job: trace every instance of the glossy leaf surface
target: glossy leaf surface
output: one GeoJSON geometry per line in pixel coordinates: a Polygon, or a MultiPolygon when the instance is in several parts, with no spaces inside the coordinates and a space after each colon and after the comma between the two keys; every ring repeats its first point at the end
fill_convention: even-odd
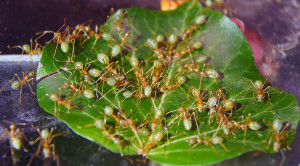
{"type": "MultiPolygon", "coordinates": [[[[40,105],[44,109],[66,123],[74,132],[115,152],[120,152],[126,155],[142,154],[155,161],[174,165],[181,164],[210,164],[234,157],[249,151],[258,151],[273,152],[273,145],[276,132],[272,129],[271,124],[275,119],[290,123],[287,136],[282,136],[282,140],[290,144],[294,138],[299,118],[299,111],[296,98],[293,96],[273,87],[267,88],[267,83],[263,88],[263,102],[258,102],[257,93],[251,81],[259,80],[265,82],[256,69],[251,50],[246,39],[235,24],[227,17],[218,12],[203,8],[196,0],[184,4],[174,11],[166,12],[134,8],[118,11],[103,25],[102,31],[112,35],[114,41],[107,41],[102,38],[96,40],[95,36],[91,35],[82,40],[76,40],[73,47],[70,41],[70,50],[66,53],[62,52],[60,45],[55,42],[51,42],[44,47],[40,66],[38,72],[43,76],[38,84],[38,97],[40,105]],[[165,36],[165,43],[169,42],[167,38],[173,34],[177,36],[179,41],[173,46],[175,52],[181,52],[191,48],[195,42],[204,42],[203,48],[191,50],[179,59],[173,58],[159,71],[161,75],[159,85],[152,85],[152,93],[150,97],[136,98],[124,98],[123,93],[128,90],[134,94],[143,94],[144,87],[142,81],[134,71],[138,70],[146,79],[146,84],[150,85],[154,76],[154,62],[157,58],[154,49],[146,44],[147,39],[153,39],[160,34],[165,36]],[[103,71],[101,75],[117,78],[124,76],[131,82],[127,86],[109,86],[106,81],[89,76],[88,81],[83,72],[95,68],[103,71]],[[78,88],[91,89],[96,97],[89,99],[82,95],[62,86],[67,82],[74,85],[78,88]],[[184,40],[180,40],[182,35],[195,25],[193,20],[200,15],[204,15],[206,19],[205,23],[200,25],[184,40]],[[152,133],[162,133],[163,137],[156,142],[138,132],[145,128],[151,133],[151,126],[157,123],[152,133]],[[188,72],[189,68],[179,69],[185,66],[192,64],[202,55],[208,56],[208,61],[198,64],[196,73],[188,72]],[[192,90],[197,87],[204,96],[203,101],[206,107],[201,113],[198,109],[198,98],[194,96],[192,90]],[[108,69],[109,65],[101,63],[96,56],[100,53],[106,53],[110,58],[109,63],[114,65],[117,74],[108,69]],[[183,113],[178,112],[179,107],[184,107],[187,114],[186,119],[191,119],[192,125],[190,130],[185,130],[183,113]],[[220,87],[224,91],[213,108],[208,106],[208,100],[217,95],[217,91],[220,87]],[[229,121],[236,124],[230,130],[230,134],[226,135],[223,130],[224,121],[229,121]],[[234,108],[230,110],[224,110],[221,106],[226,100],[234,101],[234,108]],[[221,77],[215,79],[207,76],[207,69],[215,69],[221,77]],[[248,126],[253,121],[257,122],[263,127],[258,131],[251,131],[248,126]],[[119,45],[123,51],[113,58],[111,51],[115,45],[119,45]],[[105,114],[104,110],[106,106],[112,107],[117,118],[105,114]],[[95,123],[98,119],[106,122],[105,129],[97,129],[95,123]],[[139,66],[134,69],[131,61],[132,55],[138,58],[139,66]],[[213,145],[213,139],[217,136],[224,139],[222,144],[213,145]],[[83,70],[77,70],[75,66],[76,62],[80,62],[84,65],[83,70]],[[179,85],[177,79],[183,75],[187,81],[179,85]],[[54,102],[50,98],[52,94],[58,94],[58,99],[54,102]],[[163,86],[169,87],[168,91],[162,92],[158,89],[163,86]],[[125,128],[120,120],[131,121],[125,128]],[[163,116],[156,117],[157,110],[163,111],[163,116]],[[72,108],[68,111],[66,105],[67,101],[71,103],[72,108]],[[244,126],[248,125],[244,131],[237,123],[244,126]],[[130,35],[124,40],[126,33],[130,35]],[[216,109],[216,113],[211,110],[216,109]],[[121,139],[121,143],[116,142],[121,139]]],[[[171,48],[170,44],[163,44],[171,48]]]]}

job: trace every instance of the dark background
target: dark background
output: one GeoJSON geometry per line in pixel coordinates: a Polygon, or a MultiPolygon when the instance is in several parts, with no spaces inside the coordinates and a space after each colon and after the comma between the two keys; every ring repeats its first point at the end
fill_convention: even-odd
{"type": "Polygon", "coordinates": [[[35,33],[47,30],[56,31],[63,25],[65,17],[67,20],[67,25],[74,26],[88,21],[92,18],[92,25],[98,24],[99,25],[104,23],[106,19],[106,16],[110,15],[111,8],[120,9],[118,8],[141,7],[152,9],[160,9],[160,0],[121,0],[123,1],[115,0],[1,0],[0,3],[0,44],[0,50],[4,54],[20,53],[20,50],[13,49],[9,50],[6,45],[12,46],[30,42],[30,39],[33,39],[37,37],[35,33]]]}
{"type": "MultiPolygon", "coordinates": [[[[281,4],[274,0],[226,0],[225,4],[230,10],[229,16],[239,18],[245,23],[246,29],[252,31],[256,34],[257,42],[263,49],[263,58],[262,62],[257,64],[259,70],[269,81],[273,85],[293,94],[300,100],[300,46],[298,42],[300,31],[300,0],[281,0],[281,4]]],[[[0,0],[0,51],[4,54],[20,54],[22,50],[14,49],[8,49],[7,46],[21,45],[28,42],[36,37],[35,33],[47,30],[57,31],[63,24],[66,17],[67,25],[74,26],[88,21],[92,18],[92,25],[104,23],[112,8],[144,7],[144,8],[160,10],[160,0],[125,0],[121,1],[117,0],[0,0]]],[[[49,128],[53,126],[59,126],[57,131],[65,131],[69,129],[62,123],[52,116],[44,112],[38,105],[36,97],[30,93],[29,89],[26,85],[22,97],[22,104],[18,103],[19,96],[18,91],[7,90],[0,94],[0,119],[6,119],[12,121],[25,121],[30,122],[42,128],[49,128]]],[[[81,165],[100,164],[104,165],[143,165],[136,156],[129,159],[120,157],[119,154],[114,154],[105,149],[99,152],[97,145],[86,140],[69,131],[69,135],[56,139],[59,144],[69,143],[70,145],[66,148],[61,148],[57,147],[57,151],[61,153],[61,165],[72,165],[71,162],[77,162],[81,165]],[[134,160],[135,162],[131,164],[129,160],[134,160]]],[[[238,158],[222,162],[221,165],[278,165],[281,160],[281,155],[277,154],[267,155],[262,153],[255,157],[253,153],[248,153],[238,158]]],[[[8,63],[0,62],[0,84],[1,88],[14,73],[22,74],[22,72],[35,69],[33,63],[22,63],[16,66],[15,62],[8,63]]],[[[300,162],[300,134],[298,125],[298,131],[297,136],[292,146],[292,150],[285,153],[287,157],[286,165],[298,165],[300,162]]],[[[2,141],[0,144],[0,165],[10,165],[10,159],[5,156],[8,154],[7,146],[2,141]]],[[[33,129],[25,127],[21,129],[26,133],[36,133],[33,129]]],[[[1,122],[0,127],[0,133],[3,133],[3,128],[9,125],[1,122]]],[[[30,156],[25,157],[28,160],[30,156]]],[[[37,165],[42,164],[37,162],[37,165]]],[[[34,137],[38,136],[33,134],[34,137]]]]}

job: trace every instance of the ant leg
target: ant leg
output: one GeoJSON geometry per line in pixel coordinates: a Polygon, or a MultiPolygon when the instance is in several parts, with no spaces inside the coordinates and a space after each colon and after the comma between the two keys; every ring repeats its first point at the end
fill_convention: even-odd
{"type": "Polygon", "coordinates": [[[58,46],[59,43],[57,42],[53,56],[54,61],[55,59],[55,57],[58,46]]]}
{"type": "Polygon", "coordinates": [[[54,103],[54,113],[56,116],[57,112],[57,104],[59,106],[55,100],[54,103]]]}
{"type": "MultiPolygon", "coordinates": [[[[63,133],[57,133],[55,134],[54,134],[51,136],[50,134],[48,135],[52,137],[48,140],[50,143],[53,139],[53,138],[61,136],[63,136],[63,133]]],[[[53,131],[52,129],[54,128],[52,128],[51,131],[53,131]]],[[[51,132],[50,133],[52,134],[51,132]]]]}
{"type": "Polygon", "coordinates": [[[13,165],[16,165],[17,161],[17,159],[15,155],[15,151],[11,144],[10,143],[11,156],[13,161],[13,165]]]}
{"type": "Polygon", "coordinates": [[[230,150],[222,143],[220,144],[226,152],[230,152],[230,150]]]}
{"type": "Polygon", "coordinates": [[[284,163],[286,159],[284,152],[281,150],[280,150],[282,158],[279,164],[279,166],[282,166],[284,163]]]}
{"type": "Polygon", "coordinates": [[[52,154],[55,156],[56,160],[57,166],[60,166],[59,161],[59,156],[56,154],[52,154]]]}
{"type": "MultiPolygon", "coordinates": [[[[26,152],[28,152],[28,148],[27,150],[25,146],[24,147],[24,143],[21,139],[21,143],[22,149],[26,152]]],[[[22,134],[22,135],[25,140],[25,137],[24,136],[26,135],[22,134]]],[[[27,139],[27,138],[26,137],[26,139],[27,139]]],[[[27,140],[27,142],[28,142],[28,141],[27,140]]]]}
{"type": "MultiPolygon", "coordinates": [[[[15,78],[16,76],[18,80],[20,83],[22,81],[18,75],[19,74],[14,74],[13,79],[12,77],[12,82],[15,78]]],[[[24,77],[24,71],[23,73],[23,79],[24,77]]]]}
{"type": "Polygon", "coordinates": [[[0,93],[4,90],[6,86],[12,83],[12,81],[8,81],[0,90],[0,93]]]}
{"type": "Polygon", "coordinates": [[[30,166],[34,158],[39,155],[41,148],[42,144],[40,141],[38,148],[38,150],[33,154],[32,155],[27,165],[28,166],[30,166]]]}
{"type": "Polygon", "coordinates": [[[41,138],[40,136],[38,139],[37,137],[37,139],[33,141],[29,141],[29,144],[32,145],[33,145],[38,142],[41,138]]]}
{"type": "Polygon", "coordinates": [[[197,128],[198,135],[200,135],[199,126],[199,124],[198,124],[196,116],[194,112],[193,111],[194,120],[196,124],[197,128]]]}
{"type": "Polygon", "coordinates": [[[71,60],[73,60],[73,55],[75,57],[74,49],[75,47],[75,42],[72,42],[73,48],[72,49],[72,53],[71,60]]]}
{"type": "Polygon", "coordinates": [[[181,118],[179,118],[176,131],[175,134],[176,136],[177,134],[180,123],[181,118]]]}
{"type": "Polygon", "coordinates": [[[266,93],[268,97],[268,102],[269,100],[270,105],[273,105],[271,102],[269,93],[265,91],[267,91],[270,87],[271,89],[271,86],[269,86],[263,90],[262,91],[263,95],[264,94],[266,93]]]}
{"type": "Polygon", "coordinates": [[[54,161],[55,160],[58,158],[55,158],[59,156],[55,154],[55,144],[51,144],[50,146],[49,144],[49,148],[52,148],[52,153],[54,161]]]}
{"type": "Polygon", "coordinates": [[[244,98],[245,98],[248,92],[250,87],[252,86],[250,84],[249,87],[248,87],[244,96],[241,97],[244,98]]]}
{"type": "Polygon", "coordinates": [[[82,129],[82,128],[95,127],[95,123],[91,123],[93,124],[89,124],[82,126],[77,125],[77,128],[82,129]]]}
{"type": "Polygon", "coordinates": [[[23,86],[21,83],[20,95],[20,99],[19,103],[21,103],[22,88],[23,86]]]}
{"type": "Polygon", "coordinates": [[[27,83],[28,84],[32,94],[35,95],[35,93],[32,88],[29,82],[30,81],[35,79],[32,78],[28,80],[27,83]]]}
{"type": "Polygon", "coordinates": [[[217,152],[214,146],[210,143],[209,142],[209,146],[215,151],[218,156],[219,154],[219,152],[217,152]]]}

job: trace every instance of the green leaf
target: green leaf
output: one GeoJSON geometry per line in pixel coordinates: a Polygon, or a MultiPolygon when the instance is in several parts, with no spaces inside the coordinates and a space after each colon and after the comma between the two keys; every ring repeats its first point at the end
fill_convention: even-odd
{"type": "Polygon", "coordinates": [[[234,157],[249,151],[261,151],[273,153],[274,139],[277,133],[271,123],[276,119],[285,122],[280,134],[281,149],[288,147],[294,138],[299,118],[299,110],[295,97],[280,90],[265,84],[263,88],[256,90],[251,81],[259,80],[264,82],[263,78],[257,71],[249,44],[238,28],[230,19],[218,12],[203,8],[196,0],[184,4],[174,11],[166,12],[134,8],[118,11],[103,24],[101,33],[105,32],[113,36],[113,40],[107,41],[83,29],[77,31],[77,40],[68,40],[70,48],[65,54],[61,49],[59,43],[55,40],[44,47],[40,66],[38,70],[38,77],[42,79],[38,84],[38,99],[41,107],[67,124],[74,132],[111,150],[126,155],[142,154],[155,161],[175,165],[210,164],[234,157]],[[156,52],[163,47],[175,51],[165,52],[161,60],[164,64],[162,69],[157,69],[160,78],[157,84],[152,85],[155,72],[153,61],[159,59],[156,52]],[[142,95],[146,85],[151,85],[152,93],[150,97],[138,98],[124,98],[123,93],[128,90],[133,93],[142,95]],[[147,39],[154,39],[158,35],[165,35],[165,41],[161,43],[156,51],[146,44],[147,39]],[[206,107],[201,113],[198,109],[198,97],[193,96],[192,89],[197,87],[203,95],[203,102],[206,107]],[[167,38],[173,34],[179,38],[189,30],[193,31],[185,40],[179,40],[175,45],[167,44],[167,38]],[[224,90],[217,103],[212,106],[207,106],[208,100],[217,95],[218,88],[224,90]],[[101,63],[97,58],[98,53],[105,53],[109,58],[110,65],[101,63]],[[96,68],[101,71],[101,76],[95,78],[86,73],[92,68],[96,68]],[[215,79],[207,76],[209,68],[215,70],[222,76],[215,79]],[[195,18],[203,14],[206,18],[205,23],[197,26],[194,22],[195,18]],[[253,122],[258,122],[262,128],[257,131],[249,130],[249,124],[253,122]],[[118,44],[123,52],[113,58],[111,50],[118,44]],[[80,92],[87,89],[93,90],[95,97],[87,98],[80,92]],[[226,99],[234,102],[234,108],[226,110],[223,106],[226,99]],[[139,66],[134,69],[130,62],[132,55],[138,58],[139,66]],[[120,79],[114,87],[107,84],[107,78],[120,79]],[[114,109],[114,116],[105,114],[104,110],[107,105],[114,109]],[[195,63],[196,59],[204,55],[208,57],[208,61],[204,63],[195,63]],[[183,121],[188,118],[192,124],[191,129],[185,129],[183,121]],[[193,49],[194,42],[204,42],[203,48],[193,49]],[[106,123],[104,128],[96,128],[95,123],[100,120],[106,123]],[[228,125],[233,124],[228,135],[224,133],[223,127],[228,125]],[[213,144],[213,138],[223,138],[222,144],[213,144]],[[80,62],[84,65],[83,69],[75,69],[75,62],[80,62]],[[145,127],[151,135],[145,136],[140,133],[145,127]],[[257,93],[263,93],[263,99],[260,103],[257,98],[257,93]],[[63,87],[65,83],[76,86],[75,89],[63,87]],[[180,85],[178,79],[184,76],[187,80],[180,85]],[[164,135],[156,140],[152,136],[158,133],[164,135]],[[126,80],[130,82],[125,86],[117,86],[126,80]],[[183,53],[182,57],[175,59],[176,53],[183,53]],[[157,116],[157,111],[163,111],[163,116],[157,116]],[[170,89],[162,93],[162,86],[170,89]],[[180,107],[184,108],[185,112],[179,112],[180,107]],[[145,84],[143,81],[140,76],[145,78],[145,84]],[[129,35],[125,38],[127,31],[129,35]]]}

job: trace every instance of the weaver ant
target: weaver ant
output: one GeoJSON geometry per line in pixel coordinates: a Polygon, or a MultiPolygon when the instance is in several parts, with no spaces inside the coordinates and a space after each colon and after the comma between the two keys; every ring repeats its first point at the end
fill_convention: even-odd
{"type": "Polygon", "coordinates": [[[34,72],[30,72],[26,75],[25,76],[25,72],[23,72],[23,79],[22,79],[17,75],[19,74],[15,74],[12,79],[13,80],[8,81],[5,86],[0,89],[0,93],[2,92],[7,85],[11,84],[11,87],[14,89],[18,89],[21,85],[20,92],[20,101],[19,101],[21,104],[21,97],[23,89],[23,85],[28,84],[28,85],[30,89],[32,94],[36,94],[35,93],[32,88],[30,84],[30,80],[31,81],[33,82],[34,78],[32,78],[36,76],[36,73],[34,72]],[[18,80],[16,81],[14,81],[14,80],[16,76],[18,80]]]}
{"type": "Polygon", "coordinates": [[[147,156],[151,149],[151,148],[155,146],[163,139],[164,135],[161,131],[156,131],[158,132],[153,132],[149,137],[148,141],[145,146],[140,146],[138,150],[137,151],[137,152],[139,155],[143,155],[145,157],[147,156]]]}
{"type": "Polygon", "coordinates": [[[70,113],[69,110],[72,109],[72,105],[70,100],[68,99],[67,98],[62,100],[61,97],[61,90],[60,88],[58,94],[54,93],[50,94],[51,95],[47,94],[45,95],[48,96],[50,99],[51,100],[54,102],[54,113],[56,116],[57,112],[56,104],[58,104],[58,116],[60,113],[60,105],[63,105],[66,109],[67,107],[67,113],[70,113]]]}
{"type": "Polygon", "coordinates": [[[112,141],[113,141],[114,144],[117,145],[121,154],[122,157],[123,155],[122,148],[121,146],[123,145],[123,141],[119,135],[118,133],[114,133],[112,134],[104,128],[104,132],[103,130],[102,134],[107,137],[112,141]]]}
{"type": "Polygon", "coordinates": [[[222,147],[226,152],[230,152],[227,147],[223,144],[224,140],[222,137],[218,136],[212,136],[210,139],[206,140],[206,135],[205,133],[205,138],[204,140],[199,137],[195,138],[192,138],[189,142],[190,144],[194,144],[192,148],[198,145],[199,144],[208,145],[218,154],[219,154],[213,145],[218,145],[218,144],[222,146],[222,147]]]}
{"type": "Polygon", "coordinates": [[[64,133],[59,133],[53,134],[54,129],[52,128],[51,127],[50,134],[48,129],[43,129],[41,132],[40,129],[37,129],[37,130],[40,136],[35,140],[34,141],[30,141],[30,144],[33,145],[37,143],[39,141],[38,149],[37,150],[31,157],[27,165],[28,166],[30,166],[36,156],[39,156],[42,151],[43,159],[49,160],[51,157],[51,155],[56,162],[57,166],[59,166],[59,157],[55,152],[55,145],[56,144],[52,143],[53,138],[64,135],[62,134],[64,133]]]}
{"type": "Polygon", "coordinates": [[[265,89],[264,87],[267,81],[266,79],[264,83],[261,82],[263,81],[257,80],[253,83],[251,79],[250,81],[252,85],[249,86],[247,90],[245,95],[243,96],[245,97],[250,87],[252,86],[253,90],[253,98],[255,93],[257,94],[257,100],[258,102],[262,102],[263,98],[264,98],[264,94],[267,94],[268,96],[269,101],[270,99],[270,97],[268,92],[266,91],[272,86],[267,86],[265,89]]]}
{"type": "Polygon", "coordinates": [[[206,108],[205,103],[207,106],[207,103],[202,100],[210,93],[206,93],[207,91],[207,86],[206,89],[201,93],[200,89],[201,87],[201,79],[200,82],[199,88],[192,87],[191,90],[192,88],[191,92],[192,90],[193,98],[197,101],[197,105],[196,103],[198,111],[201,112],[206,108]]]}
{"type": "Polygon", "coordinates": [[[16,152],[16,151],[20,151],[22,148],[25,152],[29,151],[24,147],[23,141],[23,137],[28,143],[28,140],[24,134],[20,130],[16,125],[28,125],[25,123],[15,123],[4,120],[2,121],[9,123],[10,123],[10,130],[9,130],[6,128],[4,129],[4,133],[1,135],[0,140],[3,138],[7,138],[9,139],[10,149],[11,156],[13,161],[13,165],[16,165],[18,160],[18,158],[16,152]]]}
{"type": "Polygon", "coordinates": [[[66,53],[67,52],[69,48],[68,45],[69,41],[67,41],[67,34],[68,36],[67,27],[66,30],[64,32],[60,32],[60,30],[65,26],[65,22],[62,27],[56,32],[52,31],[48,31],[40,32],[36,33],[36,35],[41,35],[35,39],[36,44],[38,42],[36,41],[45,35],[48,34],[53,34],[53,38],[49,41],[47,43],[51,42],[52,41],[56,42],[56,47],[54,53],[53,58],[55,57],[58,45],[59,44],[61,44],[61,47],[62,51],[66,53]]]}
{"type": "Polygon", "coordinates": [[[199,26],[203,24],[205,22],[206,18],[204,15],[201,15],[197,16],[194,20],[194,25],[193,25],[188,29],[181,35],[181,39],[184,40],[190,36],[191,34],[197,30],[198,30],[199,26]]]}
{"type": "MultiPolygon", "coordinates": [[[[103,130],[105,128],[106,120],[107,119],[102,120],[104,119],[98,119],[94,117],[91,116],[91,115],[84,113],[86,115],[93,118],[94,119],[94,123],[89,124],[82,126],[77,125],[77,128],[82,129],[82,128],[95,127],[100,130],[103,130]]],[[[97,110],[98,110],[98,108],[94,106],[97,110]]]]}
{"type": "Polygon", "coordinates": [[[286,123],[283,125],[279,119],[275,119],[270,125],[271,125],[271,129],[268,135],[272,132],[272,135],[269,140],[268,143],[267,149],[268,149],[270,145],[272,140],[274,140],[273,145],[273,149],[275,152],[279,152],[279,150],[283,149],[283,150],[287,149],[291,149],[288,146],[287,140],[288,134],[290,130],[291,126],[291,123],[286,123]]]}
{"type": "Polygon", "coordinates": [[[71,84],[69,82],[65,82],[62,86],[62,88],[66,88],[71,90],[72,91],[76,93],[74,94],[82,94],[84,91],[83,83],[82,81],[78,89],[77,87],[76,87],[72,81],[71,84]]]}
{"type": "MultiPolygon", "coordinates": [[[[244,123],[244,119],[242,115],[242,121],[241,123],[234,121],[233,120],[233,125],[235,128],[236,129],[240,129],[244,130],[244,138],[243,142],[245,143],[246,139],[245,141],[246,133],[247,129],[250,129],[254,131],[257,131],[261,129],[261,125],[257,122],[256,121],[252,121],[250,120],[251,114],[250,112],[247,118],[246,116],[246,119],[244,123]]],[[[230,126],[232,126],[230,123],[230,125],[228,124],[229,122],[226,124],[230,126]]]]}
{"type": "Polygon", "coordinates": [[[42,55],[42,51],[41,46],[37,43],[36,42],[34,46],[34,44],[31,38],[30,42],[30,46],[29,44],[23,44],[21,47],[20,45],[11,47],[9,45],[8,47],[9,49],[18,48],[22,49],[22,56],[24,52],[29,55],[30,55],[30,57],[33,55],[42,55]]]}

